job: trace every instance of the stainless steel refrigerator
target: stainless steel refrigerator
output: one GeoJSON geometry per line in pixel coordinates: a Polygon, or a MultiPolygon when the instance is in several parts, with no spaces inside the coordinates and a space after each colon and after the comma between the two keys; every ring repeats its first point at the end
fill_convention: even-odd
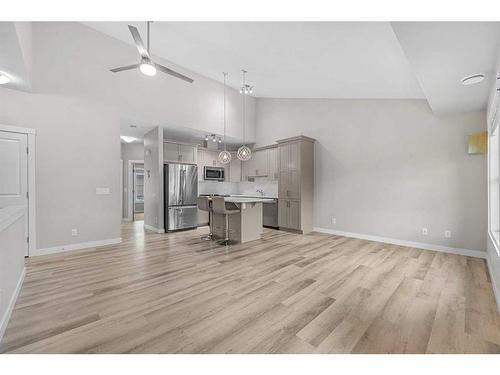
{"type": "Polygon", "coordinates": [[[197,228],[197,208],[198,186],[198,174],[197,165],[168,163],[164,165],[165,213],[165,230],[170,231],[193,228],[197,228]]]}

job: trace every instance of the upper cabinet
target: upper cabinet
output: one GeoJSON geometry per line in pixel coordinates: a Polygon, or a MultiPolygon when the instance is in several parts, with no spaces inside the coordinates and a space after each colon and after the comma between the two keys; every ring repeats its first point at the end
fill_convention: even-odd
{"type": "Polygon", "coordinates": [[[271,148],[258,149],[253,152],[251,160],[242,163],[242,171],[243,180],[245,181],[251,178],[257,177],[266,180],[278,180],[278,162],[277,147],[269,147],[271,148]]]}
{"type": "Polygon", "coordinates": [[[163,148],[164,146],[164,162],[169,162],[196,163],[196,146],[185,144],[176,143],[168,141],[164,141],[163,148]]]}
{"type": "Polygon", "coordinates": [[[226,171],[229,169],[229,179],[227,176],[226,179],[227,181],[232,182],[241,182],[242,180],[242,163],[237,157],[237,153],[235,152],[231,152],[231,156],[232,156],[230,164],[228,169],[226,167],[226,171]]]}
{"type": "Polygon", "coordinates": [[[273,180],[277,180],[279,176],[279,162],[278,151],[278,147],[268,148],[268,179],[273,180]]]}

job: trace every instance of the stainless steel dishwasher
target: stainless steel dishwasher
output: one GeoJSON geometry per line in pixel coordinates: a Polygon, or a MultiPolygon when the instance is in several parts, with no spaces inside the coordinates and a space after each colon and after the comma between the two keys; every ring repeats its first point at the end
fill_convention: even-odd
{"type": "Polygon", "coordinates": [[[263,203],[263,226],[268,227],[274,228],[278,228],[278,199],[273,199],[273,201],[271,202],[267,202],[263,203]]]}

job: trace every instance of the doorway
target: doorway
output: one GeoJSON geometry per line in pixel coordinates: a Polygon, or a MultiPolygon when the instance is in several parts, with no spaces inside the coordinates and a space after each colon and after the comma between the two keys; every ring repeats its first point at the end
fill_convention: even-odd
{"type": "Polygon", "coordinates": [[[144,221],[144,164],[143,160],[129,160],[128,171],[128,197],[127,201],[128,213],[128,219],[131,221],[144,221]]]}
{"type": "Polygon", "coordinates": [[[134,164],[133,173],[133,205],[132,210],[133,218],[132,216],[133,221],[144,221],[144,164],[134,164]]]}
{"type": "Polygon", "coordinates": [[[36,245],[35,226],[35,137],[36,133],[34,129],[23,128],[5,125],[0,125],[0,208],[11,206],[23,206],[26,208],[25,215],[26,219],[25,234],[26,241],[25,244],[24,255],[27,256],[34,252],[36,245]]]}

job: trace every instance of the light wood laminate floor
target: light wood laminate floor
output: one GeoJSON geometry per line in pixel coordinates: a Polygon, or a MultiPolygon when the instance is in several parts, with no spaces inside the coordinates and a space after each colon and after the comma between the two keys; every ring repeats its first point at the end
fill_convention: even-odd
{"type": "Polygon", "coordinates": [[[206,229],[168,234],[143,233],[142,222],[123,224],[123,244],[28,259],[25,281],[0,348],[0,352],[39,353],[405,353],[500,353],[500,317],[497,312],[485,260],[317,233],[304,236],[266,229],[262,240],[225,248],[199,239],[206,229]]]}

